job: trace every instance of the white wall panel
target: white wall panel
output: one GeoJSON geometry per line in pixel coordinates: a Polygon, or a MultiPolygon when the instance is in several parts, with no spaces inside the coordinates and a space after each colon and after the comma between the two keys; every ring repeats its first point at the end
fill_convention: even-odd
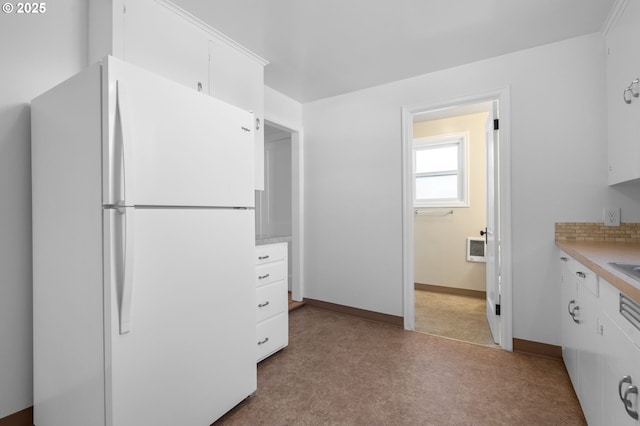
{"type": "Polygon", "coordinates": [[[3,65],[0,69],[0,176],[0,268],[1,273],[0,284],[0,419],[32,405],[32,300],[30,134],[30,115],[29,102],[36,96],[79,71],[87,64],[87,11],[86,0],[62,0],[47,3],[46,13],[36,15],[0,13],[0,51],[3,65]]]}
{"type": "Polygon", "coordinates": [[[554,240],[554,222],[559,221],[599,221],[604,204],[622,207],[624,221],[640,222],[640,191],[638,187],[608,188],[606,167],[605,59],[603,38],[599,33],[581,37],[302,105],[305,134],[305,297],[396,315],[403,315],[402,292],[401,107],[425,104],[511,86],[512,212],[514,337],[559,345],[558,308],[559,289],[554,240]]]}

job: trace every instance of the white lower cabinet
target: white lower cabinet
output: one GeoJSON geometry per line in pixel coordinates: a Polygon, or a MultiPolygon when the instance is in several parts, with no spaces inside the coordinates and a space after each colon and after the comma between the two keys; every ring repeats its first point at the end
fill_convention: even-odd
{"type": "MultiPolygon", "coordinates": [[[[631,313],[638,318],[636,326],[620,313],[621,293],[609,283],[565,253],[561,251],[561,330],[563,359],[587,421],[589,425],[640,425],[638,418],[638,386],[640,386],[640,327],[640,310],[631,313]]],[[[631,300],[630,304],[632,312],[635,304],[631,300]]]]}
{"type": "Polygon", "coordinates": [[[602,379],[601,393],[603,412],[603,425],[640,425],[638,417],[638,386],[640,386],[640,349],[630,336],[632,328],[637,331],[629,321],[620,314],[620,292],[610,284],[601,279],[601,286],[603,293],[603,314],[600,318],[602,333],[601,379],[602,379]]]}
{"type": "Polygon", "coordinates": [[[598,319],[599,311],[599,292],[598,277],[590,270],[564,253],[561,253],[561,320],[562,352],[564,362],[586,418],[589,424],[600,424],[602,413],[598,391],[600,386],[599,362],[600,364],[598,319]]]}
{"type": "Polygon", "coordinates": [[[257,363],[288,345],[288,306],[287,285],[288,269],[287,242],[256,246],[256,329],[257,363]]]}

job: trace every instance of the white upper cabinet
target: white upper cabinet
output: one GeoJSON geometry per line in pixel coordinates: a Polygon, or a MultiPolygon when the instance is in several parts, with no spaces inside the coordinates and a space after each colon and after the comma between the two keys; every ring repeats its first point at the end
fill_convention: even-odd
{"type": "Polygon", "coordinates": [[[606,34],[607,54],[607,95],[608,129],[609,178],[609,185],[640,179],[640,80],[640,23],[640,2],[632,0],[621,7],[617,18],[606,34]]]}
{"type": "Polygon", "coordinates": [[[123,57],[126,61],[141,66],[194,89],[209,94],[207,42],[208,37],[205,31],[188,20],[183,18],[174,10],[168,8],[166,4],[136,0],[125,2],[126,11],[123,15],[124,42],[123,57]]]}
{"type": "Polygon", "coordinates": [[[91,64],[107,55],[115,56],[184,85],[252,112],[255,116],[255,189],[264,190],[264,135],[263,130],[264,98],[264,67],[267,62],[167,0],[90,0],[89,21],[89,60],[91,64]]]}

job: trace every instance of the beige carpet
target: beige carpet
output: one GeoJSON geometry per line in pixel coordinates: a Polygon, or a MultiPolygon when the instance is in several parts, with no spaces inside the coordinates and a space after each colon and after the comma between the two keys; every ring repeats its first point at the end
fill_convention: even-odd
{"type": "Polygon", "coordinates": [[[486,316],[486,309],[485,300],[479,298],[441,293],[421,290],[415,290],[415,330],[421,332],[491,347],[500,348],[493,342],[486,316]]]}

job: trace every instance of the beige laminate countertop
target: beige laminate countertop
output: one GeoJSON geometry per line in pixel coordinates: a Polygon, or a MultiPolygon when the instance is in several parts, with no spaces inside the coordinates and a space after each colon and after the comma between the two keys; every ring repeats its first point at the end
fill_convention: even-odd
{"type": "Polygon", "coordinates": [[[626,275],[610,266],[608,262],[615,262],[633,264],[640,264],[640,244],[634,243],[600,242],[576,241],[570,241],[556,240],[556,245],[565,252],[611,284],[626,295],[632,298],[635,302],[640,303],[640,282],[626,275]]]}

